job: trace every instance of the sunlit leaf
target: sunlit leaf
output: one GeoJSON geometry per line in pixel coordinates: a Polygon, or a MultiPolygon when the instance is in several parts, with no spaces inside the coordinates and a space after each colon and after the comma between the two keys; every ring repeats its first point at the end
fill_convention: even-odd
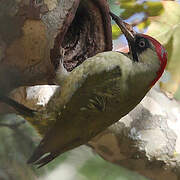
{"type": "Polygon", "coordinates": [[[150,25],[150,20],[148,18],[147,20],[139,24],[138,25],[138,29],[141,30],[145,29],[146,28],[150,25]]]}
{"type": "Polygon", "coordinates": [[[117,27],[119,26],[115,24],[113,25],[112,26],[112,35],[113,39],[117,39],[122,33],[119,27],[117,27]]]}
{"type": "Polygon", "coordinates": [[[149,16],[156,16],[160,15],[163,11],[163,7],[162,2],[157,2],[147,1],[143,3],[137,3],[137,1],[124,1],[120,3],[120,8],[125,10],[121,13],[121,18],[122,16],[125,20],[126,19],[130,17],[136,13],[143,12],[149,16]]]}
{"type": "Polygon", "coordinates": [[[179,86],[180,82],[180,49],[179,51],[180,43],[180,7],[179,3],[172,1],[164,1],[163,4],[165,11],[161,16],[157,18],[153,18],[148,30],[148,34],[152,35],[162,43],[164,44],[168,52],[168,62],[167,69],[170,73],[171,77],[170,81],[166,83],[161,83],[161,89],[169,93],[174,94],[177,90],[179,86]]]}
{"type": "Polygon", "coordinates": [[[180,100],[180,85],[174,96],[176,99],[180,100]]]}
{"type": "Polygon", "coordinates": [[[144,10],[144,8],[142,4],[138,4],[135,2],[128,2],[130,1],[126,2],[120,4],[120,8],[124,9],[124,12],[121,13],[121,18],[122,16],[125,20],[126,19],[133,15],[134,14],[139,12],[143,12],[144,10]]]}
{"type": "Polygon", "coordinates": [[[160,15],[163,11],[164,10],[163,7],[162,2],[155,2],[147,1],[142,5],[144,5],[145,11],[149,16],[156,16],[160,15]]]}

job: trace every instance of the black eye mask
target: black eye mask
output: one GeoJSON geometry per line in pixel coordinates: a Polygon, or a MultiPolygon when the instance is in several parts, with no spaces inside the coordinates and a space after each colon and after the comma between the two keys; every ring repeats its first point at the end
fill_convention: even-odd
{"type": "Polygon", "coordinates": [[[136,62],[140,61],[138,59],[138,56],[148,48],[151,48],[151,46],[149,42],[146,38],[143,37],[138,34],[135,36],[135,40],[134,42],[130,42],[134,44],[130,44],[133,58],[134,61],[136,62]]]}

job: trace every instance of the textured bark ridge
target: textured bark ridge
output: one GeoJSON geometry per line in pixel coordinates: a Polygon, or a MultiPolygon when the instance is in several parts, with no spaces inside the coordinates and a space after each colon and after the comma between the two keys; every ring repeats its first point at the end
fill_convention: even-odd
{"type": "MultiPolygon", "coordinates": [[[[65,66],[69,72],[81,63],[87,58],[96,54],[99,52],[111,50],[112,44],[110,18],[108,14],[108,6],[106,0],[40,0],[17,0],[1,0],[0,5],[0,95],[8,94],[13,90],[11,97],[23,104],[35,110],[42,110],[57,87],[51,86],[38,86],[26,88],[26,86],[53,84],[53,80],[58,63],[59,49],[64,47],[65,53],[65,66]]],[[[120,121],[95,138],[89,143],[103,158],[116,164],[119,164],[136,171],[154,180],[180,180],[180,127],[179,129],[180,113],[179,104],[173,100],[170,100],[160,92],[153,89],[137,107],[120,121]]],[[[46,132],[50,122],[43,122],[29,117],[29,121],[42,133],[46,132]]],[[[4,113],[15,112],[12,108],[0,103],[0,114],[4,113]]]]}
{"type": "Polygon", "coordinates": [[[179,124],[180,120],[180,105],[177,101],[170,99],[157,89],[153,88],[146,96],[137,107],[133,109],[129,114],[125,116],[118,122],[110,127],[105,131],[100,134],[89,142],[90,146],[94,148],[94,150],[106,160],[119,165],[138,172],[143,175],[151,179],[156,180],[179,180],[180,174],[180,128],[179,124]]]}
{"type": "Polygon", "coordinates": [[[0,95],[7,94],[14,89],[21,86],[29,86],[43,84],[53,84],[53,81],[56,69],[58,65],[57,57],[59,56],[59,50],[62,46],[65,51],[65,66],[69,72],[70,71],[81,63],[87,58],[103,51],[107,51],[112,49],[112,42],[110,18],[108,14],[109,9],[106,0],[70,0],[66,1],[62,0],[43,0],[39,1],[35,0],[20,1],[6,0],[2,0],[0,3],[0,81],[0,95]]]}
{"type": "Polygon", "coordinates": [[[65,66],[68,71],[70,71],[74,68],[80,64],[86,59],[100,52],[110,50],[112,49],[112,43],[111,45],[112,40],[111,36],[111,32],[110,21],[108,13],[108,7],[106,1],[101,1],[94,0],[90,1],[80,1],[77,10],[76,15],[75,13],[71,13],[64,24],[62,31],[60,31],[56,37],[54,46],[51,52],[51,60],[56,69],[58,65],[57,58],[59,54],[59,50],[60,46],[65,49],[65,66]]]}
{"type": "MultiPolygon", "coordinates": [[[[122,119],[94,138],[88,143],[94,150],[97,153],[106,160],[118,165],[128,168],[154,180],[179,180],[180,174],[180,124],[179,126],[180,118],[180,103],[174,100],[170,99],[161,92],[160,92],[158,88],[153,88],[146,96],[137,107],[132,110],[129,114],[122,118],[122,119]]],[[[14,91],[15,99],[27,106],[37,110],[43,110],[44,106],[49,100],[58,86],[34,86],[36,87],[21,88],[17,91],[14,91]]],[[[50,121],[43,121],[40,119],[29,118],[29,120],[39,132],[43,135],[54,122],[50,121]]]]}

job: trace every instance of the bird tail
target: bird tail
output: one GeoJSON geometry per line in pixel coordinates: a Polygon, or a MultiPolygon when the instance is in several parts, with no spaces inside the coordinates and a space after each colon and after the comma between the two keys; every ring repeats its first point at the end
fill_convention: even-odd
{"type": "Polygon", "coordinates": [[[19,114],[31,117],[35,116],[34,115],[35,110],[34,112],[34,110],[30,109],[14,100],[6,96],[1,96],[0,94],[0,101],[9,105],[13,107],[19,114]]]}
{"type": "MultiPolygon", "coordinates": [[[[50,139],[47,140],[46,137],[50,137],[47,135],[41,142],[35,150],[31,157],[30,158],[27,162],[29,164],[33,164],[38,166],[38,168],[39,168],[47,164],[58,156],[65,152],[70,150],[76,147],[77,147],[77,143],[77,139],[70,141],[67,143],[62,143],[60,147],[56,147],[54,151],[47,148],[47,144],[48,146],[50,142],[50,139]]],[[[79,143],[78,145],[80,145],[83,143],[79,143]]]]}
{"type": "Polygon", "coordinates": [[[43,139],[42,141],[35,150],[32,155],[27,162],[27,164],[31,164],[39,166],[36,168],[39,168],[47,164],[54,159],[63,152],[45,152],[45,148],[44,146],[43,139]]]}
{"type": "Polygon", "coordinates": [[[27,162],[29,164],[33,164],[39,166],[36,168],[40,168],[47,164],[54,159],[59,155],[59,153],[55,154],[57,153],[46,153],[44,154],[41,150],[41,148],[37,148],[37,149],[30,158],[27,162]]]}

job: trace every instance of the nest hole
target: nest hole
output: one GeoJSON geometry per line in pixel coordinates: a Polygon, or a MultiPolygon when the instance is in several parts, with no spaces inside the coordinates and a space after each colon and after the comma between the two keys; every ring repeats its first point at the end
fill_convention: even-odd
{"type": "MultiPolygon", "coordinates": [[[[86,59],[93,56],[98,53],[104,51],[105,47],[105,41],[104,37],[105,35],[103,25],[103,20],[101,16],[102,16],[100,11],[92,1],[81,1],[77,10],[75,16],[73,20],[69,26],[60,46],[57,42],[55,47],[53,48],[56,49],[56,54],[58,53],[57,48],[61,47],[65,50],[64,57],[64,66],[68,71],[72,71],[74,68],[78,66],[86,59]]],[[[53,64],[56,70],[57,66],[58,68],[58,63],[57,58],[51,58],[53,64]]],[[[56,37],[57,41],[58,37],[56,37]]]]}

